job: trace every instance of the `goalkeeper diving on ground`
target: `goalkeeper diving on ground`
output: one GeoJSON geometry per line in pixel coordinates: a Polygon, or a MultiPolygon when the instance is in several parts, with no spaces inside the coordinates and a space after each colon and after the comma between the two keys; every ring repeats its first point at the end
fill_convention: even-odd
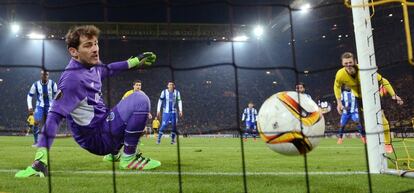
{"type": "Polygon", "coordinates": [[[102,92],[102,80],[119,72],[133,68],[153,64],[157,56],[151,52],[145,52],[136,57],[123,61],[111,63],[107,65],[102,64],[99,58],[99,48],[98,39],[100,31],[97,27],[90,25],[72,27],[66,35],[66,42],[71,58],[58,83],[58,92],[52,105],[38,142],[38,147],[32,165],[16,173],[15,177],[48,176],[48,152],[54,141],[59,124],[63,118],[65,118],[76,142],[83,148],[92,153],[97,155],[116,154],[123,146],[124,148],[120,159],[119,168],[127,170],[147,170],[157,168],[162,164],[158,161],[136,153],[136,146],[143,132],[150,110],[150,99],[142,92],[135,92],[117,104],[114,108],[110,109],[103,103],[102,92]]]}

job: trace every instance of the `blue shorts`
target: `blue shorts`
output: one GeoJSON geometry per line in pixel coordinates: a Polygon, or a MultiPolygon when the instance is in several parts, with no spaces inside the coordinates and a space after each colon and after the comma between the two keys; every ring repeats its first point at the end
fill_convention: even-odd
{"type": "Polygon", "coordinates": [[[359,116],[357,112],[353,113],[343,113],[341,116],[340,125],[341,127],[345,126],[350,119],[352,119],[353,122],[359,123],[359,116]]]}
{"type": "Polygon", "coordinates": [[[246,121],[246,129],[251,129],[256,130],[256,126],[255,122],[250,121],[246,121]]]}
{"type": "Polygon", "coordinates": [[[164,126],[168,124],[170,124],[174,126],[175,126],[177,122],[177,118],[176,114],[178,113],[163,113],[162,117],[162,121],[161,125],[165,125],[164,126]]]}
{"type": "Polygon", "coordinates": [[[41,122],[43,119],[44,114],[47,114],[49,110],[49,107],[47,106],[43,107],[39,106],[36,106],[34,113],[34,120],[37,122],[41,122]]]}

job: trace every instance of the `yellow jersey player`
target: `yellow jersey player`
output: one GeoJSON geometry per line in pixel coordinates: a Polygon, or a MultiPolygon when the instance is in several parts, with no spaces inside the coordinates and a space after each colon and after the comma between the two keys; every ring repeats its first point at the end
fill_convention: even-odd
{"type": "MultiPolygon", "coordinates": [[[[130,95],[135,92],[144,92],[141,90],[142,86],[142,82],[139,80],[135,80],[133,83],[133,89],[130,90],[125,93],[124,94],[122,98],[122,100],[124,99],[130,95]]],[[[150,119],[152,119],[152,116],[150,112],[148,115],[149,120],[150,119]]]]}
{"type": "MultiPolygon", "coordinates": [[[[350,88],[352,93],[355,95],[356,99],[360,105],[360,112],[362,112],[362,98],[361,93],[359,73],[359,69],[353,54],[349,52],[346,52],[341,55],[341,60],[343,68],[337,71],[335,78],[334,85],[334,93],[337,100],[337,110],[339,114],[342,114],[343,106],[341,102],[341,87],[344,85],[350,88]]],[[[377,79],[380,85],[384,85],[382,86],[397,104],[402,105],[403,101],[395,92],[388,80],[384,78],[377,72],[377,79]]],[[[392,153],[393,149],[391,143],[390,128],[387,120],[385,117],[384,113],[382,113],[383,124],[384,126],[385,148],[386,153],[392,153]]]]}
{"type": "Polygon", "coordinates": [[[154,133],[154,138],[157,139],[158,137],[158,130],[159,132],[160,123],[157,117],[158,116],[155,116],[152,122],[152,129],[154,133]]]}
{"type": "Polygon", "coordinates": [[[133,82],[133,89],[130,90],[125,93],[124,94],[122,98],[123,99],[124,99],[130,95],[135,92],[141,91],[142,93],[141,87],[142,89],[142,82],[140,80],[136,80],[134,81],[133,82]]]}
{"type": "Polygon", "coordinates": [[[29,112],[29,115],[27,119],[28,126],[29,128],[27,129],[26,136],[29,134],[30,130],[32,130],[34,134],[34,142],[32,146],[36,146],[38,137],[37,133],[38,134],[37,132],[35,135],[34,126],[35,122],[33,114],[33,112],[29,112]]]}

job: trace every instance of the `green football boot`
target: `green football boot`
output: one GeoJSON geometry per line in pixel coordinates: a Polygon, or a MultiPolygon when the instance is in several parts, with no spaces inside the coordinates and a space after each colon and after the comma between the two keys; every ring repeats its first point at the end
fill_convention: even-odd
{"type": "Polygon", "coordinates": [[[139,154],[128,156],[126,156],[122,155],[120,159],[120,163],[119,165],[120,169],[129,170],[149,170],[154,169],[160,166],[161,166],[161,162],[153,159],[142,157],[142,153],[139,153],[139,154]]]}
{"type": "Polygon", "coordinates": [[[120,153],[119,153],[115,155],[111,154],[105,155],[103,158],[104,161],[113,162],[119,162],[121,155],[120,157],[120,153]]]}
{"type": "Polygon", "coordinates": [[[21,170],[16,173],[15,176],[17,178],[25,178],[33,176],[44,177],[48,175],[47,162],[47,152],[46,148],[39,148],[36,153],[35,157],[35,161],[33,162],[32,166],[28,166],[25,170],[21,170]]]}

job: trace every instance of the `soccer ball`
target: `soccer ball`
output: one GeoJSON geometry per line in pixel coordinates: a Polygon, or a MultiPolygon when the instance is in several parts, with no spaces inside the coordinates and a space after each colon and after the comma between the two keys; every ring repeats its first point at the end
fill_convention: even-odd
{"type": "Polygon", "coordinates": [[[307,95],[291,91],[285,91],[273,95],[264,102],[259,111],[258,118],[258,127],[260,136],[266,143],[269,148],[274,151],[286,155],[301,155],[309,152],[319,144],[320,140],[324,133],[325,129],[325,123],[324,118],[317,104],[307,95]]]}

